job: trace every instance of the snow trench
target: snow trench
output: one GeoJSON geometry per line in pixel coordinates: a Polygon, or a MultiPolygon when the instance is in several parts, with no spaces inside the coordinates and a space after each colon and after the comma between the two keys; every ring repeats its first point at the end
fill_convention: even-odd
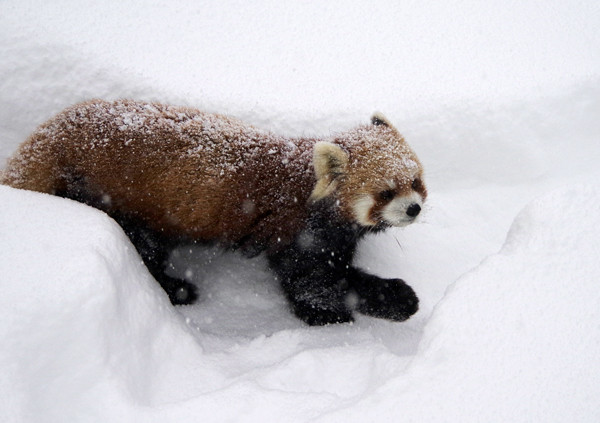
{"type": "Polygon", "coordinates": [[[118,225],[100,212],[75,202],[0,186],[0,217],[2,293],[0,300],[3,345],[0,365],[4,373],[0,390],[6,420],[57,421],[72,420],[120,421],[141,417],[150,421],[176,421],[203,415],[210,421],[225,418],[274,418],[292,421],[364,421],[365,417],[383,420],[400,413],[411,421],[435,421],[440,414],[454,421],[469,409],[467,421],[538,420],[551,410],[552,421],[583,420],[599,415],[595,405],[600,393],[596,382],[600,376],[596,362],[600,349],[599,310],[600,292],[596,286],[600,269],[595,263],[600,251],[600,187],[592,185],[554,191],[528,205],[514,220],[503,248],[454,282],[426,322],[415,352],[396,348],[402,337],[414,341],[404,326],[363,317],[353,324],[310,329],[294,319],[260,260],[249,265],[238,262],[239,257],[221,256],[212,262],[225,274],[208,270],[211,279],[233,279],[221,286],[209,288],[205,302],[176,310],[154,282],[118,225]],[[566,223],[564,215],[578,215],[566,223]],[[561,401],[568,388],[569,402],[561,401]]]}

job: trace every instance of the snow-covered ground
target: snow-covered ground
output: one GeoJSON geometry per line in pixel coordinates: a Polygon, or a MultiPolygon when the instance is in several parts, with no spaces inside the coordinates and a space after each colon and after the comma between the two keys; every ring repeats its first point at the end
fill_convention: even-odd
{"type": "Polygon", "coordinates": [[[71,103],[94,97],[158,100],[230,114],[267,129],[288,135],[327,134],[366,122],[374,110],[381,110],[402,131],[423,162],[430,193],[426,212],[419,223],[365,240],[356,262],[382,276],[403,277],[422,299],[420,312],[403,324],[359,316],[355,324],[309,328],[293,317],[262,256],[248,261],[237,254],[198,248],[177,250],[178,261],[193,270],[202,298],[197,305],[174,308],[153,280],[119,227],[101,212],[67,200],[0,186],[0,421],[183,422],[187,421],[452,422],[600,421],[600,125],[600,6],[596,1],[308,2],[182,1],[80,2],[60,0],[50,2],[6,0],[0,3],[0,161],[6,159],[37,125],[71,103]]]}

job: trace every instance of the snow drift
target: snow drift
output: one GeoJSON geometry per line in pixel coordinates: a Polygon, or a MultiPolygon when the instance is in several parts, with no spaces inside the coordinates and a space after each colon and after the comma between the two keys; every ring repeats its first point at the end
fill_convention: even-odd
{"type": "Polygon", "coordinates": [[[174,257],[193,273],[202,297],[195,306],[172,308],[119,227],[102,213],[68,200],[0,187],[0,420],[5,421],[336,421],[599,421],[599,305],[600,175],[600,10],[595,2],[471,2],[431,3],[343,2],[283,4],[269,1],[204,4],[184,0],[164,5],[159,2],[106,2],[83,6],[71,1],[41,2],[31,1],[0,3],[0,159],[6,159],[37,125],[70,104],[95,97],[158,100],[232,115],[284,135],[324,135],[363,123],[379,109],[401,130],[424,164],[430,195],[421,223],[364,240],[356,263],[379,275],[404,278],[420,295],[420,313],[400,325],[362,316],[353,324],[310,329],[293,317],[262,256],[248,261],[233,253],[182,247],[174,257]]]}
{"type": "Polygon", "coordinates": [[[0,300],[3,344],[0,366],[3,370],[1,390],[5,420],[92,421],[138,420],[179,421],[203,416],[204,420],[272,418],[277,420],[301,421],[318,416],[322,421],[387,421],[400,414],[409,421],[436,421],[440,416],[449,421],[593,421],[600,417],[597,358],[600,353],[599,267],[595,264],[600,250],[600,187],[589,186],[555,191],[529,205],[517,216],[501,251],[458,280],[446,294],[427,325],[420,347],[407,367],[398,355],[366,338],[360,327],[344,325],[322,329],[296,327],[216,349],[203,350],[195,340],[218,336],[223,343],[227,334],[193,333],[188,322],[169,305],[167,298],[150,277],[119,227],[102,213],[71,201],[2,187],[0,270],[5,279],[0,300]],[[578,217],[565,225],[565,214],[578,217]],[[227,398],[245,398],[230,404],[227,398]]]}
{"type": "Polygon", "coordinates": [[[597,284],[600,272],[595,263],[600,252],[599,214],[600,192],[597,185],[554,191],[528,205],[517,217],[500,252],[487,258],[483,263],[462,277],[449,289],[428,323],[420,348],[410,366],[360,402],[334,415],[336,421],[364,421],[364,415],[375,421],[384,421],[397,414],[407,421],[596,421],[599,417],[600,390],[597,385],[600,372],[596,362],[600,349],[599,307],[600,293],[597,284]],[[577,216],[573,220],[564,216],[577,216]]]}

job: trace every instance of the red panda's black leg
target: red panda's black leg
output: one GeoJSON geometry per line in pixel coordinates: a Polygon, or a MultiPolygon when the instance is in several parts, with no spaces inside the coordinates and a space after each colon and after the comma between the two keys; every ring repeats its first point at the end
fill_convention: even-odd
{"type": "Polygon", "coordinates": [[[343,276],[330,267],[326,260],[316,257],[309,257],[305,255],[298,255],[294,249],[290,249],[270,258],[271,267],[276,273],[296,316],[310,325],[323,325],[337,323],[349,322],[353,320],[351,310],[347,307],[346,300],[348,292],[348,286],[343,276]]]}
{"type": "Polygon", "coordinates": [[[310,325],[321,325],[353,321],[351,306],[348,301],[349,287],[346,275],[351,263],[357,239],[356,230],[340,223],[335,215],[330,213],[326,203],[324,207],[315,209],[307,227],[303,232],[299,234],[293,243],[275,253],[268,254],[270,266],[276,273],[296,315],[310,325]]]}
{"type": "Polygon", "coordinates": [[[368,274],[361,270],[356,268],[350,268],[347,279],[352,289],[356,292],[357,296],[356,303],[357,311],[366,315],[397,321],[403,321],[408,319],[412,315],[417,312],[419,301],[413,289],[401,279],[384,279],[377,276],[368,274]]]}
{"type": "Polygon", "coordinates": [[[418,299],[413,289],[400,279],[384,279],[351,266],[358,241],[366,233],[367,229],[356,225],[349,225],[341,220],[332,210],[331,204],[325,202],[316,204],[308,224],[303,232],[298,235],[294,243],[274,254],[269,254],[270,266],[277,274],[296,315],[311,325],[319,325],[352,321],[352,312],[357,311],[365,315],[397,321],[402,321],[407,319],[418,310],[418,299]]]}
{"type": "Polygon", "coordinates": [[[113,217],[121,226],[137,250],[149,271],[166,292],[172,304],[176,305],[191,304],[197,300],[197,291],[195,286],[185,280],[168,276],[165,272],[169,266],[169,257],[172,250],[177,244],[148,227],[138,220],[120,215],[114,215],[113,217]]]}
{"type": "MultiPolygon", "coordinates": [[[[167,293],[172,304],[193,304],[197,298],[196,287],[184,280],[168,276],[164,273],[168,265],[169,256],[175,244],[165,237],[147,227],[141,220],[131,216],[116,212],[111,212],[111,217],[117,221],[131,241],[142,258],[149,271],[167,293]]],[[[102,210],[107,210],[106,198],[111,198],[98,190],[90,189],[89,185],[85,178],[74,174],[66,173],[62,182],[63,188],[55,192],[56,196],[72,199],[102,210]]]]}

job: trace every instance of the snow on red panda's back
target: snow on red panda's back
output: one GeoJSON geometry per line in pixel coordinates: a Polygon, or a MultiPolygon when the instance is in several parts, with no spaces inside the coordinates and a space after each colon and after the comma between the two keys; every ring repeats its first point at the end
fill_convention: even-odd
{"type": "Polygon", "coordinates": [[[6,169],[2,183],[20,188],[75,197],[82,194],[87,202],[110,213],[116,212],[133,214],[154,229],[172,235],[201,240],[219,240],[224,244],[251,243],[286,244],[302,228],[308,202],[334,195],[342,214],[349,220],[365,226],[386,225],[400,226],[411,221],[405,210],[412,204],[421,204],[425,196],[420,163],[399,133],[383,117],[373,117],[373,124],[340,134],[329,139],[287,138],[270,133],[225,116],[207,113],[190,108],[123,100],[112,102],[96,100],[71,107],[41,126],[21,147],[6,169]],[[331,160],[338,167],[328,168],[331,160]]]}
{"type": "Polygon", "coordinates": [[[235,242],[245,235],[258,217],[262,216],[260,227],[253,227],[256,236],[264,241],[266,237],[262,232],[283,226],[298,219],[313,184],[311,140],[290,140],[250,126],[229,117],[201,112],[195,109],[123,100],[114,102],[95,100],[71,107],[40,127],[21,147],[6,169],[3,183],[16,187],[49,193],[70,194],[75,191],[84,191],[86,200],[92,198],[93,205],[109,212],[133,213],[155,229],[169,234],[207,240],[220,239],[226,242],[235,242]]]}

